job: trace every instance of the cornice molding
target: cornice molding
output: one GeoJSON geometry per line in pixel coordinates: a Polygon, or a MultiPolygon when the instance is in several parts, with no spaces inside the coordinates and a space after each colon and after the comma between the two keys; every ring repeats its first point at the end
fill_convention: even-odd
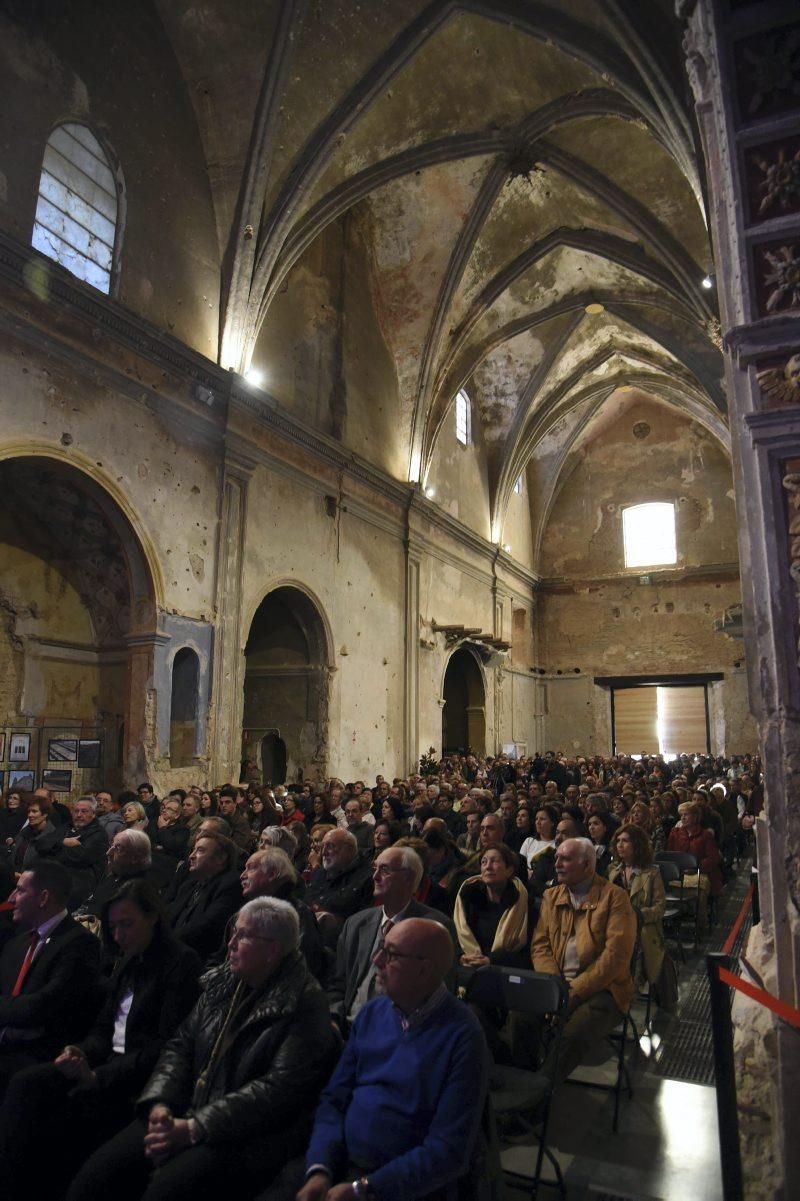
{"type": "Polygon", "coordinates": [[[218,400],[228,394],[230,374],[204,356],[108,297],[78,280],[63,268],[28,245],[24,245],[0,230],[0,277],[8,280],[25,291],[31,291],[27,281],[32,260],[46,268],[48,299],[57,301],[97,329],[106,331],[135,351],[195,382],[210,389],[218,400]]]}
{"type": "Polygon", "coordinates": [[[665,571],[645,568],[635,569],[624,573],[588,576],[584,578],[548,577],[541,579],[538,589],[540,593],[553,594],[585,591],[588,587],[607,585],[628,585],[632,587],[643,586],[639,584],[640,578],[647,577],[650,586],[680,585],[689,582],[701,583],[706,580],[739,580],[741,572],[738,562],[727,562],[665,571]]]}

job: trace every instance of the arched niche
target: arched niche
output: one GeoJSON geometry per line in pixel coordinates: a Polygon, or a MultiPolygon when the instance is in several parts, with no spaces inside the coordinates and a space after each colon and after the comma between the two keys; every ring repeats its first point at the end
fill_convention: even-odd
{"type": "MultiPolygon", "coordinates": [[[[325,623],[316,603],[300,588],[287,585],[275,588],[263,599],[253,617],[245,647],[245,661],[242,760],[256,764],[261,773],[277,771],[290,781],[309,774],[324,776],[327,764],[329,681],[329,652],[325,623]]],[[[271,783],[285,782],[274,778],[271,783]]]]}
{"type": "Polygon", "coordinates": [[[56,741],[99,743],[99,748],[87,747],[57,766],[71,772],[71,793],[103,784],[114,787],[145,769],[145,745],[150,735],[145,703],[156,641],[156,593],[147,555],[126,513],[103,485],[77,466],[46,454],[4,454],[0,456],[0,606],[4,617],[0,623],[0,718],[8,725],[40,727],[32,743],[32,764],[41,783],[43,771],[53,769],[50,743],[56,741]]]}
{"type": "Polygon", "coordinates": [[[482,672],[476,656],[468,646],[462,645],[451,655],[446,667],[443,684],[442,741],[443,753],[470,750],[479,755],[484,754],[486,749],[486,695],[482,672]]]}
{"type": "Polygon", "coordinates": [[[170,764],[172,768],[192,765],[197,751],[200,664],[197,653],[187,646],[176,651],[172,666],[170,717],[170,764]]]}

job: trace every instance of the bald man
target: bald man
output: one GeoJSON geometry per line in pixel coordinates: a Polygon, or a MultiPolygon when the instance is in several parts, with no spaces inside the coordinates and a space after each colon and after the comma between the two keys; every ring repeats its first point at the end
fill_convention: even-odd
{"type": "MultiPolygon", "coordinates": [[[[453,943],[446,930],[435,921],[409,917],[391,929],[375,956],[380,995],[368,1002],[355,1019],[347,1045],[319,1104],[297,1201],[316,1201],[378,1197],[386,1201],[410,1201],[444,1188],[468,1172],[486,1095],[488,1069],[486,1044],[479,1025],[469,1008],[447,991],[444,981],[453,961],[453,943]]],[[[286,1176],[266,1198],[291,1197],[294,1185],[286,1176]]]]}

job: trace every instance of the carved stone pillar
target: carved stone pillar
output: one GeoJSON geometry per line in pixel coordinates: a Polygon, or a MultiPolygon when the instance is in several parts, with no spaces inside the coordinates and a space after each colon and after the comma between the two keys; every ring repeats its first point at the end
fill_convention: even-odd
{"type": "Polygon", "coordinates": [[[406,768],[409,772],[417,772],[421,750],[419,746],[419,661],[420,639],[420,570],[421,554],[409,538],[406,542],[405,638],[404,691],[404,753],[406,768]]]}
{"type": "MultiPolygon", "coordinates": [[[[796,3],[748,3],[744,0],[679,0],[677,11],[688,19],[685,48],[705,153],[724,350],[742,570],[744,627],[751,709],[759,722],[766,791],[765,814],[757,824],[762,919],[746,950],[768,987],[792,1005],[800,1003],[800,684],[797,587],[800,569],[800,26],[796,3]]],[[[738,996],[734,1007],[743,1163],[748,1199],[800,1197],[800,1141],[796,1136],[796,1100],[800,1086],[800,1042],[796,1034],[738,996]]]]}
{"type": "Polygon", "coordinates": [[[247,509],[248,483],[256,462],[228,453],[224,461],[221,509],[218,534],[216,605],[217,622],[214,648],[212,766],[211,778],[217,781],[238,781],[241,758],[241,730],[242,726],[244,666],[242,619],[242,579],[247,509]]]}
{"type": "Polygon", "coordinates": [[[123,770],[126,787],[134,788],[144,780],[153,781],[157,778],[160,749],[158,743],[157,721],[158,715],[158,698],[155,683],[155,667],[158,648],[169,642],[169,635],[158,632],[127,635],[125,640],[128,650],[126,681],[127,694],[124,712],[126,716],[123,746],[123,770]]]}

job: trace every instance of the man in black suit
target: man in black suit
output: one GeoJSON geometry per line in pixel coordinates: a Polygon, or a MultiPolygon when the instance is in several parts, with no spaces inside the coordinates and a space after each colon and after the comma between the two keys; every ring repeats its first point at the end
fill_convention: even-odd
{"type": "Polygon", "coordinates": [[[4,947],[0,961],[0,1094],[4,1094],[6,1083],[16,1071],[52,1057],[66,1044],[80,1041],[93,1021],[103,997],[99,980],[100,942],[70,917],[66,907],[72,884],[70,872],[60,863],[43,859],[22,873],[12,896],[14,925],[22,931],[4,947]]]}
{"type": "Polygon", "coordinates": [[[229,919],[242,905],[242,891],[236,866],[237,852],[231,840],[218,833],[206,833],[199,836],[189,857],[189,873],[168,910],[170,921],[174,932],[179,939],[198,953],[203,961],[217,950],[229,919]]]}
{"type": "Polygon", "coordinates": [[[423,875],[423,864],[413,848],[389,847],[379,855],[373,869],[373,895],[376,905],[353,915],[345,922],[337,947],[336,969],[327,989],[332,1018],[342,1031],[346,1031],[362,1007],[375,995],[376,983],[375,954],[382,946],[387,933],[398,923],[409,918],[426,918],[437,922],[447,930],[452,940],[455,954],[458,950],[456,931],[451,919],[442,913],[419,903],[412,898],[423,875]]]}

